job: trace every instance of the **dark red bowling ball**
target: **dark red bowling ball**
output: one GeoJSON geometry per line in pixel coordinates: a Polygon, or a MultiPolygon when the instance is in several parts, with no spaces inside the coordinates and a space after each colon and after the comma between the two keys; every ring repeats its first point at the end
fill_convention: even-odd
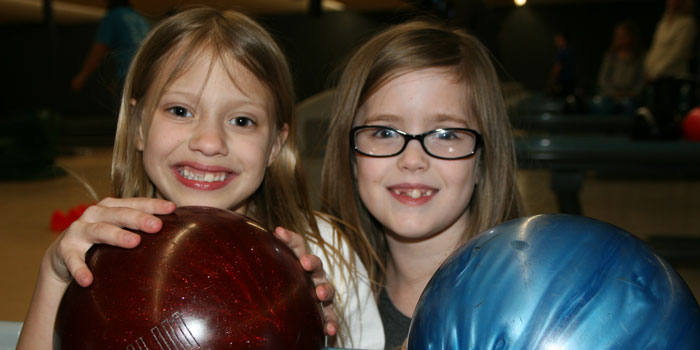
{"type": "Polygon", "coordinates": [[[180,207],[173,214],[162,216],[163,228],[158,234],[142,234],[141,244],[132,250],[103,245],[94,246],[87,254],[87,262],[94,275],[94,283],[85,289],[73,282],[66,292],[59,308],[55,330],[55,349],[274,349],[322,349],[324,339],[321,307],[315,296],[313,281],[303,269],[292,251],[259,224],[244,216],[223,210],[203,207],[180,207]]]}
{"type": "Polygon", "coordinates": [[[682,121],[682,128],[683,136],[686,140],[695,141],[700,141],[700,107],[696,107],[689,112],[687,114],[682,121]]]}

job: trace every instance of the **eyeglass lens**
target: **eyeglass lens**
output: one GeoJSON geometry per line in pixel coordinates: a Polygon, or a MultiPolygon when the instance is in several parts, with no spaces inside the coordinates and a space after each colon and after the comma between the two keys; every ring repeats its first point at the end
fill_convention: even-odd
{"type": "MultiPolygon", "coordinates": [[[[425,150],[430,154],[438,157],[449,158],[459,158],[467,156],[473,153],[475,148],[476,138],[474,134],[469,131],[460,129],[438,129],[423,134],[422,143],[425,150]]],[[[394,129],[383,127],[367,127],[356,130],[354,135],[355,145],[359,152],[372,156],[389,156],[397,154],[404,148],[404,144],[409,141],[410,136],[404,136],[401,132],[394,129]]]]}

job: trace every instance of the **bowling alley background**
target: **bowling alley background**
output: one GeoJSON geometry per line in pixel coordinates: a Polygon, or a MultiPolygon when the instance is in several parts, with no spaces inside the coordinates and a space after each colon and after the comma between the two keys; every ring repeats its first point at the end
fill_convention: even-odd
{"type": "MultiPolygon", "coordinates": [[[[0,175],[0,321],[22,321],[28,305],[43,252],[57,235],[51,228],[51,217],[90,203],[109,194],[110,155],[115,121],[113,87],[108,84],[110,64],[103,65],[80,92],[72,92],[68,86],[90,47],[103,9],[87,6],[101,1],[71,1],[90,10],[77,15],[55,10],[53,22],[43,21],[41,2],[26,0],[24,10],[15,12],[7,2],[0,2],[0,42],[4,46],[0,55],[0,102],[0,144],[5,176],[0,175]],[[7,141],[17,137],[19,132],[27,140],[41,140],[39,147],[21,156],[28,159],[48,159],[49,167],[34,171],[13,171],[16,151],[7,141]],[[19,115],[29,122],[29,127],[15,128],[19,115]]],[[[332,86],[333,77],[345,54],[378,29],[425,11],[463,25],[482,39],[499,62],[507,101],[516,101],[526,94],[543,90],[555,53],[552,36],[559,31],[567,31],[576,50],[578,86],[584,91],[593,92],[602,55],[609,45],[614,24],[623,19],[633,19],[639,25],[644,46],[648,47],[654,28],[663,11],[663,0],[531,0],[523,7],[515,7],[510,0],[437,1],[435,6],[429,1],[391,0],[372,5],[372,1],[357,1],[342,11],[311,11],[311,6],[256,8],[248,10],[276,35],[289,57],[300,103],[332,86]]],[[[669,176],[650,179],[643,176],[610,177],[587,173],[579,196],[583,214],[618,226],[648,241],[661,242],[657,247],[676,259],[674,264],[698,298],[700,294],[700,245],[693,239],[700,240],[700,179],[696,176],[669,176]]],[[[525,198],[529,214],[560,212],[556,197],[550,186],[550,174],[548,170],[524,169],[519,172],[520,188],[525,198]]],[[[133,0],[132,4],[154,22],[167,15],[168,7],[150,8],[142,1],[133,0]]],[[[322,157],[322,150],[308,156],[322,157]]],[[[231,1],[244,9],[246,3],[231,1]]]]}

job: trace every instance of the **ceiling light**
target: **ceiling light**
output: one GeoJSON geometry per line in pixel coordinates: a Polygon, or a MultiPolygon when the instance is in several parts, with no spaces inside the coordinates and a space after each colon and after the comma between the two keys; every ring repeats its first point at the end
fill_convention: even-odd
{"type": "Polygon", "coordinates": [[[322,0],[322,5],[323,9],[328,10],[337,11],[341,11],[345,9],[345,4],[335,0],[322,0]]]}

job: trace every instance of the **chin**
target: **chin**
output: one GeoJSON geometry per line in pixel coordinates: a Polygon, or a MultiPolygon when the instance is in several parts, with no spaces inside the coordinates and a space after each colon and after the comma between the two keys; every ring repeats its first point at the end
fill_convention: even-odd
{"type": "Polygon", "coordinates": [[[420,241],[434,236],[434,232],[431,228],[425,227],[418,225],[412,225],[409,223],[403,223],[400,225],[393,225],[393,227],[389,227],[389,234],[398,240],[405,241],[420,241]]]}

